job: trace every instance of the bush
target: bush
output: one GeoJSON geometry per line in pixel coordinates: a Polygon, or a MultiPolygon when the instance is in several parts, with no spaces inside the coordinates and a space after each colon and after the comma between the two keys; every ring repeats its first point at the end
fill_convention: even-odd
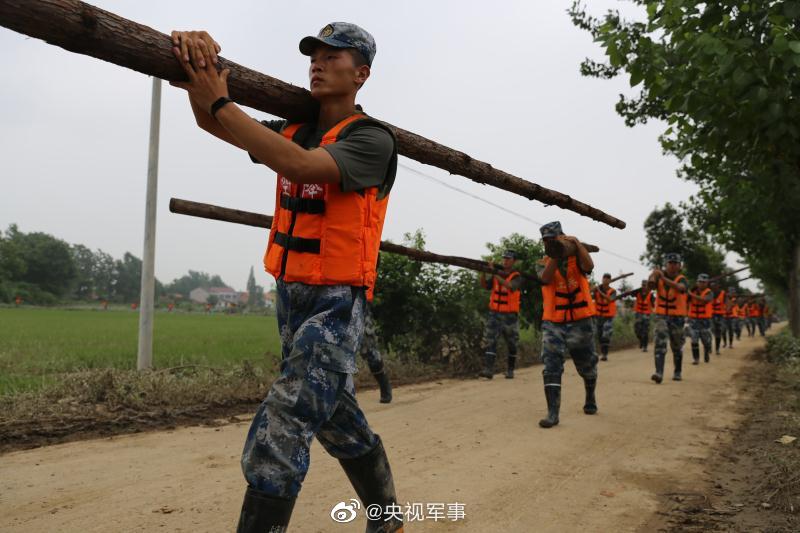
{"type": "Polygon", "coordinates": [[[785,329],[778,334],[767,338],[767,357],[769,361],[778,363],[791,362],[800,362],[800,338],[792,336],[788,329],[785,329]]]}

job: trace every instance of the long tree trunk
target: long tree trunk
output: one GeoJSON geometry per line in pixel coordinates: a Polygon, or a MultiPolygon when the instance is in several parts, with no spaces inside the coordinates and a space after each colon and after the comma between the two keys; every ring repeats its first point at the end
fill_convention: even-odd
{"type": "MultiPolygon", "coordinates": [[[[171,81],[185,81],[185,73],[173,55],[171,38],[151,28],[77,0],[0,0],[0,25],[21,33],[41,39],[70,51],[91,56],[150,75],[171,81]]],[[[482,184],[490,185],[548,205],[555,205],[620,229],[626,227],[624,222],[598,209],[557,191],[549,189],[494,168],[490,164],[476,160],[466,154],[400,128],[387,124],[396,134],[400,154],[425,164],[432,165],[482,184]]],[[[220,68],[230,68],[229,87],[231,97],[238,103],[293,121],[312,120],[317,114],[317,104],[306,90],[221,58],[220,68]]]]}
{"type": "MultiPolygon", "coordinates": [[[[274,221],[272,216],[222,207],[214,205],[172,198],[169,205],[170,211],[175,213],[228,222],[269,229],[274,221]]],[[[384,252],[406,256],[417,261],[450,265],[481,272],[493,274],[509,275],[500,268],[493,268],[485,261],[468,258],[438,254],[428,251],[411,248],[385,241],[381,241],[380,250],[384,252]]],[[[536,274],[521,272],[520,275],[527,280],[538,283],[539,279],[536,274]]]]}
{"type": "Polygon", "coordinates": [[[789,277],[789,316],[790,328],[793,335],[800,338],[800,239],[794,245],[792,252],[792,256],[791,269],[789,277]]]}

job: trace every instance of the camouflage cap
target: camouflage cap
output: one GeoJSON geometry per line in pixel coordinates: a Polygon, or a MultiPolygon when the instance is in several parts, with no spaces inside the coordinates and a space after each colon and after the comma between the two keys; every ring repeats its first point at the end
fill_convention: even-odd
{"type": "Polygon", "coordinates": [[[514,250],[506,249],[502,257],[504,258],[517,259],[517,255],[515,251],[514,250]]]}
{"type": "Polygon", "coordinates": [[[610,278],[612,277],[610,273],[604,273],[602,276],[602,278],[610,278]]]}
{"type": "Polygon", "coordinates": [[[700,282],[708,282],[710,278],[708,274],[702,273],[698,275],[697,281],[700,282]]]}
{"type": "Polygon", "coordinates": [[[376,52],[376,44],[372,35],[362,28],[352,23],[340,22],[333,22],[321,29],[316,37],[312,36],[305,37],[300,41],[299,46],[301,53],[308,56],[312,54],[314,49],[321,43],[336,48],[354,48],[364,56],[367,64],[371,66],[376,52]]]}
{"type": "Polygon", "coordinates": [[[669,253],[665,254],[665,262],[670,263],[670,262],[677,263],[681,263],[682,261],[680,254],[676,253],[672,252],[674,253],[669,253]]]}
{"type": "Polygon", "coordinates": [[[555,221],[546,224],[540,227],[540,231],[542,238],[552,238],[557,237],[564,234],[563,233],[560,221],[555,221]]]}

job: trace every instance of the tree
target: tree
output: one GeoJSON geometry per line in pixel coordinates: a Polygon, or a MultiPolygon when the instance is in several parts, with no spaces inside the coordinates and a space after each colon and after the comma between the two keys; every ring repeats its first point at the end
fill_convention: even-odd
{"type": "Polygon", "coordinates": [[[660,140],[664,151],[681,159],[680,176],[699,185],[700,189],[694,203],[695,214],[718,240],[744,257],[765,283],[789,291],[791,332],[800,337],[800,208],[800,103],[796,96],[800,87],[800,0],[762,2],[686,0],[632,0],[647,10],[641,21],[624,21],[617,12],[610,12],[600,19],[590,16],[578,1],[569,10],[575,25],[589,32],[604,47],[608,63],[586,60],[580,69],[584,75],[607,79],[626,72],[632,87],[642,86],[634,97],[621,96],[616,108],[629,126],[657,119],[669,122],[660,140]]]}
{"type": "Polygon", "coordinates": [[[87,299],[93,296],[95,292],[95,282],[96,260],[95,254],[90,249],[83,245],[78,244],[71,246],[71,252],[76,268],[77,274],[73,293],[76,298],[81,299],[87,299]]]}
{"type": "Polygon", "coordinates": [[[208,273],[189,270],[187,274],[174,280],[165,287],[166,292],[180,294],[187,299],[191,291],[200,287],[207,289],[211,287],[227,287],[228,285],[223,281],[219,275],[210,276],[208,273]]]}
{"type": "Polygon", "coordinates": [[[686,216],[670,203],[666,203],[663,208],[657,208],[652,211],[645,221],[644,226],[647,241],[645,253],[641,256],[641,260],[646,261],[651,268],[663,268],[665,254],[672,252],[681,253],[683,260],[683,270],[688,279],[695,280],[700,273],[706,273],[713,276],[727,271],[723,252],[715,247],[710,241],[705,233],[693,227],[687,226],[686,216]]]}
{"type": "Polygon", "coordinates": [[[264,293],[264,288],[256,283],[254,272],[254,268],[251,266],[247,283],[248,301],[248,308],[263,307],[264,293]]]}

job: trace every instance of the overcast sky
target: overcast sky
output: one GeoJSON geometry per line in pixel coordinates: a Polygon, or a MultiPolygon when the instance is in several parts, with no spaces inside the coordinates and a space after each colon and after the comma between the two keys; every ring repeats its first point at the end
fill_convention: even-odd
{"type": "MultiPolygon", "coordinates": [[[[613,109],[620,92],[628,92],[627,80],[604,81],[580,77],[579,64],[586,57],[602,58],[600,48],[570,22],[566,11],[572,0],[392,2],[359,1],[319,2],[194,1],[147,2],[127,0],[93,2],[101,7],[166,33],[173,29],[206,29],[222,46],[222,56],[293,84],[307,87],[308,59],[298,52],[297,42],[332,21],[351,21],[373,33],[378,50],[370,78],[358,100],[370,114],[459,150],[518,176],[578,198],[628,222],[626,230],[618,230],[568,211],[534,202],[401,157],[401,162],[542,223],[561,219],[565,231],[622,256],[636,260],[644,249],[643,221],[655,206],[687,199],[696,188],[675,177],[676,159],[662,155],[657,139],[662,123],[628,129],[613,109]]],[[[0,59],[5,71],[0,89],[0,161],[0,229],[16,222],[24,232],[40,231],[120,257],[127,251],[142,255],[151,78],[0,28],[0,59]]],[[[165,283],[192,269],[217,274],[242,291],[251,265],[255,265],[259,284],[269,286],[273,279],[260,267],[268,231],[172,214],[167,210],[170,196],[270,214],[274,211],[275,174],[264,167],[251,164],[246,154],[196,128],[184,91],[163,84],[158,200],[156,276],[165,283]]],[[[401,167],[393,190],[383,237],[399,243],[404,233],[423,227],[431,251],[475,257],[486,252],[485,243],[517,231],[538,238],[539,226],[426,179],[401,167]]],[[[596,272],[636,272],[636,282],[647,269],[608,253],[595,254],[596,272]]],[[[610,6],[634,13],[626,2],[591,0],[591,10],[599,15],[610,6]]],[[[268,118],[265,114],[251,110],[253,117],[268,118]]]]}

